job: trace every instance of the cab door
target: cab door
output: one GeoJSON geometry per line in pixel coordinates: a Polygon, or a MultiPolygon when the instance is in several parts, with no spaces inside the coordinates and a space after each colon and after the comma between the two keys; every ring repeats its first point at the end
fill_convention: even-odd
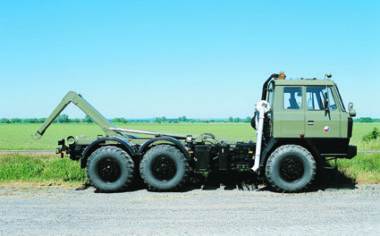
{"type": "Polygon", "coordinates": [[[341,137],[341,113],[338,109],[338,105],[333,95],[333,91],[331,87],[325,86],[308,86],[306,89],[306,94],[307,110],[305,116],[305,138],[337,138],[341,137]]]}
{"type": "Polygon", "coordinates": [[[280,86],[275,94],[275,97],[273,113],[273,137],[278,138],[298,138],[302,136],[304,132],[305,114],[304,106],[303,101],[303,86],[280,86]]]}

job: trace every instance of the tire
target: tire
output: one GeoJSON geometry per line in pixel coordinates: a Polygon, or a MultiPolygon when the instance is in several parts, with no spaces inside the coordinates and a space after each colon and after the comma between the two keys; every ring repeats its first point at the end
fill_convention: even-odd
{"type": "Polygon", "coordinates": [[[266,166],[265,171],[266,178],[270,185],[276,190],[282,192],[297,192],[306,190],[312,183],[316,175],[316,163],[313,157],[310,152],[306,149],[300,146],[296,145],[285,145],[279,147],[272,153],[268,159],[266,166]]]}
{"type": "Polygon", "coordinates": [[[181,188],[186,182],[188,178],[189,170],[189,166],[187,161],[183,153],[173,146],[167,145],[160,145],[152,148],[145,154],[140,164],[140,174],[145,183],[148,187],[149,190],[156,191],[164,191],[177,190],[181,188]]]}
{"type": "Polygon", "coordinates": [[[132,183],[134,175],[134,163],[131,157],[123,150],[119,148],[111,146],[100,148],[93,152],[89,159],[87,163],[87,176],[92,185],[100,192],[116,192],[124,190],[132,183]]]}

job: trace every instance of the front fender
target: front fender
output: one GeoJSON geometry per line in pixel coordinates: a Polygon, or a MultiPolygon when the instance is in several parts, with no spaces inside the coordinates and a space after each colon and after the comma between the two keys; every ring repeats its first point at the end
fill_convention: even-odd
{"type": "Polygon", "coordinates": [[[100,144],[105,144],[107,140],[108,141],[113,141],[119,143],[126,152],[132,157],[136,155],[136,154],[132,147],[131,143],[127,140],[123,138],[119,137],[115,137],[114,136],[110,137],[106,137],[98,139],[93,142],[89,145],[87,147],[84,151],[81,158],[81,168],[85,168],[87,164],[88,157],[97,149],[102,145],[100,144]]]}

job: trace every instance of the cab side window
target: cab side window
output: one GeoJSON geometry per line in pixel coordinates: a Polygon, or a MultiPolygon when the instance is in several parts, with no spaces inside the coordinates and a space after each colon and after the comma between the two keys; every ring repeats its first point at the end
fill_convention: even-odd
{"type": "Polygon", "coordinates": [[[283,100],[284,104],[283,103],[285,111],[286,110],[291,110],[289,109],[296,110],[301,109],[302,107],[302,88],[300,87],[287,87],[289,88],[284,88],[283,100]]]}

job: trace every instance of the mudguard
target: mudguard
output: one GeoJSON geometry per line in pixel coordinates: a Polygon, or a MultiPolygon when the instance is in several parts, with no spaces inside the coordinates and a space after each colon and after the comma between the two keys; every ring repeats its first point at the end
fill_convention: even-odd
{"type": "Polygon", "coordinates": [[[181,142],[174,138],[165,136],[161,136],[163,137],[159,137],[151,139],[143,144],[140,148],[138,154],[138,155],[142,155],[147,150],[150,145],[158,141],[166,141],[174,144],[185,156],[187,160],[190,160],[190,156],[188,152],[185,148],[183,144],[181,142]]]}
{"type": "Polygon", "coordinates": [[[98,139],[93,142],[85,149],[81,158],[81,168],[86,168],[87,160],[90,155],[100,146],[100,144],[104,143],[107,141],[113,141],[118,143],[122,145],[123,149],[132,157],[136,155],[136,153],[133,149],[130,142],[129,141],[125,139],[120,137],[116,137],[112,136],[113,137],[106,137],[98,139]]]}

